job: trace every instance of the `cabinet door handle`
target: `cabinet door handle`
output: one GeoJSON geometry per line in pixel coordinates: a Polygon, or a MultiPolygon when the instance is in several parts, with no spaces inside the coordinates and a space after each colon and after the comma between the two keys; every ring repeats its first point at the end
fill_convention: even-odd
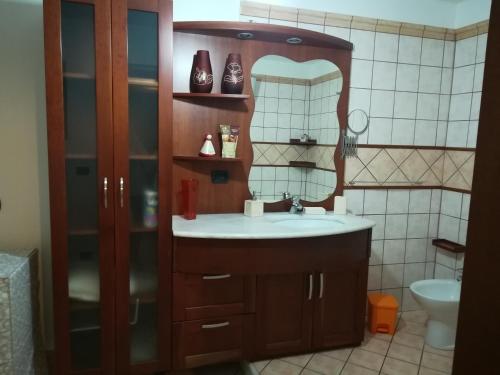
{"type": "Polygon", "coordinates": [[[218,275],[203,275],[202,278],[204,280],[217,280],[229,278],[231,277],[231,274],[222,274],[218,275]]]}
{"type": "Polygon", "coordinates": [[[227,321],[225,322],[213,324],[204,324],[200,327],[203,329],[213,329],[218,328],[225,327],[230,325],[229,321],[227,321]]]}
{"type": "Polygon", "coordinates": [[[120,207],[123,208],[124,206],[124,178],[122,177],[120,177],[119,181],[120,199],[120,207]]]}
{"type": "Polygon", "coordinates": [[[104,177],[103,184],[103,193],[104,197],[103,198],[104,200],[103,205],[104,203],[104,208],[107,209],[108,207],[108,178],[106,177],[104,177]]]}
{"type": "Polygon", "coordinates": [[[309,287],[308,296],[308,300],[312,300],[313,288],[313,275],[311,274],[309,274],[309,287]]]}
{"type": "Polygon", "coordinates": [[[320,280],[319,295],[319,299],[321,299],[323,298],[324,288],[324,274],[322,273],[320,273],[320,280]]]}

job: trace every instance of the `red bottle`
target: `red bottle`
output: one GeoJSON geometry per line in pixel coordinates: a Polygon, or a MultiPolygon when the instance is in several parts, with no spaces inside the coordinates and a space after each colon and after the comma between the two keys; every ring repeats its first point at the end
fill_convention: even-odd
{"type": "Polygon", "coordinates": [[[195,179],[181,179],[182,193],[183,215],[186,220],[191,220],[196,219],[196,210],[197,202],[198,188],[199,182],[195,179]]]}

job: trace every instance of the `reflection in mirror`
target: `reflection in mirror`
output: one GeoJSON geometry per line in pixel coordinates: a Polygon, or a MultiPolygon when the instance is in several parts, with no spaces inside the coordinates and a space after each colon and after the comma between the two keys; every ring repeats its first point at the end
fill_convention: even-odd
{"type": "Polygon", "coordinates": [[[342,85],[342,75],[337,66],[328,60],[312,60],[300,63],[281,56],[267,55],[256,61],[252,68],[252,86],[255,99],[255,108],[251,124],[251,137],[254,156],[249,178],[249,190],[266,201],[278,201],[284,199],[284,193],[299,197],[303,200],[317,202],[325,200],[334,192],[337,183],[334,160],[334,154],[339,136],[339,123],[337,113],[337,105],[342,85]]]}

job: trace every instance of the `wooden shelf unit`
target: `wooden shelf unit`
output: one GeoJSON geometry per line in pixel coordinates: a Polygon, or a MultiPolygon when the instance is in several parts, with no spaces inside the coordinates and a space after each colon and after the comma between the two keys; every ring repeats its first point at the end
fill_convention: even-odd
{"type": "Polygon", "coordinates": [[[191,156],[175,155],[174,154],[173,159],[177,161],[189,161],[210,162],[240,162],[243,160],[239,158],[224,158],[216,156],[212,157],[191,156]]]}
{"type": "Polygon", "coordinates": [[[432,242],[433,245],[437,247],[454,253],[463,253],[467,250],[465,246],[446,239],[442,239],[438,238],[439,239],[434,239],[432,242]]]}
{"type": "Polygon", "coordinates": [[[232,100],[244,100],[248,99],[251,95],[241,94],[233,94],[211,93],[200,93],[178,92],[174,92],[173,95],[174,98],[195,99],[209,99],[232,100]]]}

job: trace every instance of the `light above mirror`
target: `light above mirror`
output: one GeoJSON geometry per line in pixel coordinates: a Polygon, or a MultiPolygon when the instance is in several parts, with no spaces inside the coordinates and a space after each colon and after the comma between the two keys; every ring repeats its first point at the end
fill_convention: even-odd
{"type": "Polygon", "coordinates": [[[317,202],[327,199],[335,190],[337,184],[334,159],[334,154],[339,138],[339,123],[337,115],[337,105],[342,87],[342,74],[335,64],[327,60],[312,60],[300,63],[282,56],[268,55],[256,61],[251,70],[253,92],[255,99],[255,107],[250,130],[254,156],[249,178],[249,190],[268,202],[283,200],[284,192],[292,196],[298,196],[303,200],[317,202]]]}

